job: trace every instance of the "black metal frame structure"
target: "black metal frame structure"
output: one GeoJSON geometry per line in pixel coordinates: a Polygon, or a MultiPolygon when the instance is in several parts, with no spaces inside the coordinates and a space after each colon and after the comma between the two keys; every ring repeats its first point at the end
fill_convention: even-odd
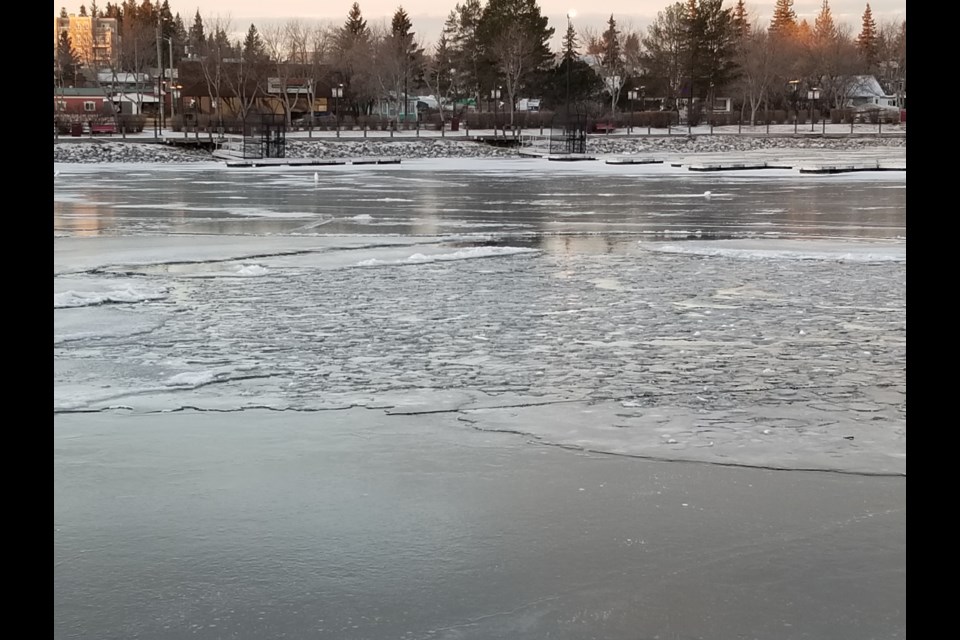
{"type": "Polygon", "coordinates": [[[554,134],[555,129],[551,128],[550,147],[550,154],[586,154],[586,140],[587,126],[586,115],[576,114],[571,114],[563,124],[562,133],[554,134]]]}
{"type": "Polygon", "coordinates": [[[251,114],[244,122],[243,149],[243,158],[285,158],[285,152],[286,118],[281,114],[251,114]]]}

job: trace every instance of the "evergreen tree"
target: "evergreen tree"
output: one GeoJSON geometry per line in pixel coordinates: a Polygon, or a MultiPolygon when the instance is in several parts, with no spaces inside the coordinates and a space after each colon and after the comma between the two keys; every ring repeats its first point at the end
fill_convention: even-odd
{"type": "Polygon", "coordinates": [[[642,49],[639,34],[636,32],[629,32],[623,42],[623,56],[626,76],[636,79],[642,72],[642,49]]]}
{"type": "Polygon", "coordinates": [[[452,64],[456,71],[456,84],[468,96],[472,98],[478,107],[481,103],[481,80],[485,68],[484,53],[477,32],[483,10],[480,0],[467,0],[462,4],[458,3],[448,19],[445,29],[449,30],[452,64]]]}
{"type": "Polygon", "coordinates": [[[391,33],[394,35],[399,35],[405,37],[414,35],[410,31],[412,24],[407,13],[402,6],[399,6],[396,11],[392,19],[391,26],[391,33]]]}
{"type": "Polygon", "coordinates": [[[81,17],[88,17],[86,7],[85,5],[81,4],[79,8],[79,14],[77,14],[81,17]]]}
{"type": "Polygon", "coordinates": [[[189,41],[189,36],[184,24],[183,20],[178,12],[174,17],[174,22],[173,35],[174,41],[179,46],[175,46],[174,51],[174,66],[182,59],[184,44],[189,41]]]}
{"type": "Polygon", "coordinates": [[[410,19],[403,7],[399,6],[395,12],[391,22],[391,30],[392,48],[399,64],[400,78],[403,83],[403,93],[407,95],[411,84],[415,86],[422,81],[423,67],[423,49],[419,48],[415,42],[410,19]]]}
{"type": "Polygon", "coordinates": [[[645,52],[644,65],[656,83],[653,87],[648,82],[648,91],[666,97],[671,106],[675,106],[674,101],[678,95],[685,72],[685,55],[684,51],[686,36],[683,23],[685,8],[681,2],[675,2],[659,12],[654,22],[648,26],[646,35],[641,39],[645,52]]]}
{"type": "Polygon", "coordinates": [[[258,62],[266,59],[267,57],[265,46],[255,25],[252,22],[242,45],[242,59],[247,62],[258,62]]]}
{"type": "Polygon", "coordinates": [[[477,28],[477,35],[481,49],[490,60],[494,54],[493,46],[498,37],[507,32],[509,28],[516,26],[533,49],[533,69],[543,68],[552,58],[548,43],[555,30],[548,26],[548,18],[541,15],[541,10],[536,0],[488,0],[487,5],[483,8],[477,28]]]}
{"type": "Polygon", "coordinates": [[[602,33],[600,46],[601,52],[601,65],[606,67],[617,68],[622,64],[622,57],[620,41],[619,37],[620,33],[617,28],[616,22],[613,15],[611,14],[607,24],[607,29],[602,33]]]}
{"type": "Polygon", "coordinates": [[[69,18],[69,15],[65,7],[62,7],[60,13],[60,18],[69,18]]]}
{"type": "MultiPolygon", "coordinates": [[[[430,68],[425,75],[426,83],[436,94],[437,99],[446,105],[451,99],[454,101],[458,98],[454,75],[451,73],[452,65],[452,54],[451,43],[448,33],[446,24],[434,48],[433,55],[426,65],[430,68]]],[[[441,118],[443,113],[441,110],[441,118]]]]}
{"type": "Polygon", "coordinates": [[[572,113],[583,113],[586,109],[586,103],[594,103],[600,101],[603,97],[604,84],[602,79],[588,63],[578,58],[569,58],[565,56],[557,66],[547,73],[541,94],[546,104],[556,111],[567,115],[567,108],[572,113]]]}
{"type": "Polygon", "coordinates": [[[75,85],[77,78],[77,68],[79,64],[79,57],[73,47],[71,39],[68,31],[65,30],[60,32],[57,48],[57,62],[63,84],[75,85]]]}
{"type": "Polygon", "coordinates": [[[733,11],[733,24],[739,38],[742,39],[750,33],[750,24],[745,4],[745,0],[737,0],[737,3],[733,11]]]}
{"type": "Polygon", "coordinates": [[[832,40],[837,34],[836,26],[834,22],[828,0],[822,0],[822,4],[821,9],[815,20],[814,29],[814,37],[819,42],[827,42],[832,40]]]}
{"type": "Polygon", "coordinates": [[[865,64],[868,69],[873,69],[877,61],[878,43],[877,28],[868,2],[862,17],[862,29],[856,41],[858,51],[865,64]]]}
{"type": "Polygon", "coordinates": [[[727,83],[735,76],[736,68],[734,57],[738,35],[734,24],[733,9],[722,7],[722,0],[697,0],[696,4],[691,0],[684,11],[683,22],[686,39],[684,46],[688,73],[689,93],[691,97],[707,98],[711,88],[719,88],[727,83]]]}
{"type": "Polygon", "coordinates": [[[607,28],[601,36],[599,45],[601,73],[605,83],[605,87],[611,98],[611,112],[615,113],[621,90],[625,81],[623,60],[618,29],[612,13],[607,24],[607,28]]]}
{"type": "Polygon", "coordinates": [[[196,55],[200,55],[206,42],[206,38],[202,19],[198,9],[195,14],[194,21],[188,33],[188,41],[191,51],[196,55]]]}
{"type": "Polygon", "coordinates": [[[564,48],[563,60],[575,60],[579,59],[578,49],[579,45],[578,39],[576,31],[571,22],[568,21],[568,25],[563,40],[563,50],[564,48]]]}
{"type": "MultiPolygon", "coordinates": [[[[391,35],[396,41],[398,55],[405,57],[408,67],[412,69],[420,67],[419,63],[422,59],[423,49],[418,48],[414,38],[415,34],[411,31],[412,24],[405,10],[400,5],[392,18],[391,27],[391,35]]],[[[413,76],[418,76],[418,73],[414,73],[413,76]]]]}
{"type": "Polygon", "coordinates": [[[511,125],[514,120],[514,108],[520,89],[539,83],[543,73],[551,66],[553,57],[548,44],[555,30],[548,26],[548,18],[542,15],[537,0],[489,0],[482,12],[477,29],[477,35],[486,64],[486,75],[480,82],[491,86],[503,84],[505,108],[509,110],[511,125]]]}
{"type": "Polygon", "coordinates": [[[795,35],[797,27],[797,20],[796,15],[793,9],[794,0],[776,0],[773,17],[769,26],[768,31],[771,35],[788,38],[795,35]]]}
{"type": "Polygon", "coordinates": [[[348,14],[348,19],[343,28],[344,33],[354,36],[355,38],[368,36],[367,21],[362,18],[361,11],[359,3],[354,2],[348,14]]]}
{"type": "Polygon", "coordinates": [[[805,18],[798,23],[795,35],[795,40],[799,43],[807,45],[814,39],[814,30],[805,18]]]}
{"type": "Polygon", "coordinates": [[[90,16],[95,19],[100,17],[100,11],[97,5],[96,0],[92,0],[90,7],[90,16]]]}

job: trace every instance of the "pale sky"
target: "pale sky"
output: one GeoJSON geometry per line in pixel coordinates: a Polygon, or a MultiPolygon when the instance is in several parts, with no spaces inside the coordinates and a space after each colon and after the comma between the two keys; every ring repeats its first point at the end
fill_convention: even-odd
{"type": "MultiPolygon", "coordinates": [[[[336,0],[322,3],[315,0],[274,0],[268,3],[261,0],[168,0],[173,13],[180,13],[188,27],[197,10],[206,23],[218,18],[232,27],[231,32],[244,33],[252,22],[259,28],[295,18],[341,24],[345,21],[354,0],[336,0]]],[[[566,26],[566,13],[571,10],[576,12],[573,22],[578,31],[585,28],[602,29],[612,12],[620,29],[645,30],[659,12],[673,2],[669,0],[603,0],[596,2],[581,0],[539,0],[540,12],[550,20],[549,25],[556,29],[557,43],[566,26]]],[[[446,17],[459,0],[360,0],[359,4],[364,18],[370,23],[388,20],[401,4],[410,17],[417,37],[429,43],[434,42],[439,35],[446,17]]],[[[867,4],[866,0],[828,0],[835,22],[849,24],[855,33],[859,32],[863,12],[867,4]]],[[[873,0],[869,3],[876,23],[906,19],[906,0],[873,0]]],[[[746,5],[757,23],[768,23],[776,0],[746,0],[746,5]]],[[[794,10],[800,19],[806,18],[811,24],[821,7],[821,0],[795,0],[794,10]]],[[[89,5],[89,0],[72,0],[53,4],[56,16],[64,6],[69,13],[77,13],[81,4],[89,5]]],[[[106,0],[97,0],[101,9],[107,5],[106,0]]],[[[735,4],[735,0],[727,0],[728,6],[735,4]]]]}

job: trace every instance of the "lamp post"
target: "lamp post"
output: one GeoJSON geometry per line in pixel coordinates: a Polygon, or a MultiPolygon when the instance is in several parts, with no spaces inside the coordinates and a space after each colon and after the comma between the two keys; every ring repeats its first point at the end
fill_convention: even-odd
{"type": "Polygon", "coordinates": [[[332,95],[335,99],[336,132],[336,137],[339,138],[340,136],[339,113],[339,100],[343,93],[343,84],[341,83],[336,87],[332,87],[332,95]]]}
{"type": "Polygon", "coordinates": [[[494,122],[494,138],[497,139],[498,134],[497,130],[498,124],[498,103],[501,96],[501,90],[499,86],[497,88],[491,90],[491,98],[494,102],[494,109],[495,113],[494,122]]]}
{"type": "Polygon", "coordinates": [[[157,64],[160,72],[157,76],[157,105],[159,108],[159,121],[155,118],[155,137],[162,133],[163,119],[162,91],[163,75],[163,64],[161,52],[162,37],[161,36],[161,14],[157,12],[156,36],[157,64]]]}
{"type": "Polygon", "coordinates": [[[791,96],[793,105],[794,113],[794,121],[795,127],[794,131],[795,135],[797,134],[798,120],[797,105],[799,80],[792,80],[788,83],[791,87],[792,91],[791,96]]]}
{"type": "MultiPolygon", "coordinates": [[[[645,106],[645,86],[642,84],[639,88],[641,93],[641,112],[643,113],[646,111],[645,106]]],[[[651,132],[651,119],[648,118],[648,136],[651,132]]]]}
{"type": "MultiPolygon", "coordinates": [[[[570,78],[572,62],[572,51],[566,51],[566,107],[565,109],[566,113],[564,127],[565,131],[569,130],[570,100],[570,78]]],[[[568,28],[568,34],[572,29],[572,24],[571,19],[576,16],[576,11],[572,9],[566,13],[568,28]]]]}
{"type": "Polygon", "coordinates": [[[711,81],[709,85],[710,109],[709,117],[710,125],[710,134],[713,135],[714,125],[714,83],[711,81]]]}
{"type": "Polygon", "coordinates": [[[811,124],[810,132],[814,132],[814,107],[815,103],[819,100],[820,94],[820,88],[815,87],[808,91],[807,97],[810,102],[811,124]]]}
{"type": "MultiPolygon", "coordinates": [[[[175,78],[173,74],[173,38],[161,36],[161,40],[168,44],[168,62],[171,73],[169,81],[171,90],[171,125],[175,115],[172,91],[175,78]]],[[[162,91],[159,94],[161,118],[161,128],[163,127],[165,114],[165,102],[162,91]]],[[[161,71],[161,78],[165,80],[165,70],[161,59],[160,63],[161,71]]]]}
{"type": "Polygon", "coordinates": [[[630,100],[631,108],[631,116],[630,123],[628,126],[628,133],[632,133],[632,126],[635,116],[634,102],[638,96],[638,89],[637,88],[628,91],[628,99],[630,100]]]}
{"type": "MultiPolygon", "coordinates": [[[[180,91],[183,87],[178,83],[171,85],[171,121],[173,121],[175,117],[175,106],[176,102],[180,99],[180,91]]],[[[181,112],[182,110],[182,104],[181,106],[181,112]]]]}

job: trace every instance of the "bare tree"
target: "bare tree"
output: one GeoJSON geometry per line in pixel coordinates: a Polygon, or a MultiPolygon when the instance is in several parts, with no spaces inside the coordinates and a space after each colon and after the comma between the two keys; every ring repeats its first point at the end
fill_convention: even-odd
{"type": "Polygon", "coordinates": [[[198,44],[201,50],[199,54],[200,65],[207,87],[211,111],[216,111],[217,116],[218,128],[223,128],[223,92],[224,88],[227,62],[232,56],[232,47],[229,41],[227,34],[230,29],[230,19],[218,17],[206,19],[204,25],[212,25],[212,29],[204,42],[198,44]]]}
{"type": "Polygon", "coordinates": [[[327,77],[334,41],[333,26],[318,23],[310,30],[309,35],[307,58],[308,66],[305,70],[305,74],[310,78],[308,99],[310,103],[310,124],[312,129],[313,121],[313,114],[316,109],[318,85],[327,77]]]}
{"type": "Polygon", "coordinates": [[[783,65],[784,51],[783,45],[784,39],[771,35],[767,29],[755,25],[741,41],[736,54],[736,60],[741,71],[739,85],[743,94],[743,109],[749,104],[750,112],[749,122],[754,126],[756,119],[756,113],[762,104],[767,105],[772,87],[780,77],[779,72],[783,65]]]}
{"type": "Polygon", "coordinates": [[[437,99],[439,104],[441,124],[445,121],[445,106],[456,100],[456,74],[454,73],[451,43],[444,31],[440,37],[434,48],[432,55],[427,56],[425,66],[424,81],[431,92],[437,99]]]}
{"type": "Polygon", "coordinates": [[[847,25],[837,25],[832,37],[824,39],[816,43],[815,65],[809,75],[811,86],[816,86],[821,89],[821,95],[824,102],[838,108],[843,107],[849,98],[850,92],[856,83],[856,75],[862,66],[857,56],[856,46],[851,36],[851,27],[847,25]]]}
{"type": "Polygon", "coordinates": [[[266,52],[269,62],[268,95],[276,98],[282,106],[283,114],[287,125],[291,125],[292,109],[296,101],[296,92],[300,89],[299,84],[290,82],[296,77],[295,66],[291,63],[291,59],[295,54],[296,45],[295,34],[297,28],[296,23],[289,22],[282,25],[274,25],[265,29],[263,39],[266,52]]]}
{"type": "Polygon", "coordinates": [[[516,24],[509,24],[493,41],[493,53],[497,68],[504,78],[510,109],[510,126],[514,124],[515,107],[521,79],[536,66],[536,43],[522,27],[516,24]]]}
{"type": "Polygon", "coordinates": [[[374,54],[374,62],[373,69],[379,89],[379,94],[386,97],[395,104],[394,120],[399,124],[401,95],[406,101],[405,88],[405,82],[408,78],[408,67],[409,63],[406,51],[407,39],[400,34],[390,32],[384,27],[377,25],[371,31],[371,42],[374,54]]]}
{"type": "Polygon", "coordinates": [[[879,80],[887,92],[896,95],[898,108],[903,106],[903,98],[906,81],[906,21],[885,21],[878,27],[878,54],[879,80]]]}
{"type": "MultiPolygon", "coordinates": [[[[118,71],[124,74],[124,80],[133,79],[135,100],[138,112],[142,114],[144,93],[149,89],[145,80],[149,68],[158,64],[156,49],[157,36],[155,26],[148,24],[136,19],[130,19],[122,21],[119,38],[119,56],[118,63],[111,73],[115,87],[119,84],[118,71]]],[[[128,86],[130,82],[124,82],[124,87],[128,86]]],[[[126,94],[125,87],[122,93],[126,94]]]]}
{"type": "Polygon", "coordinates": [[[223,75],[228,89],[233,95],[233,112],[243,121],[247,120],[248,115],[265,91],[266,75],[265,71],[266,63],[266,56],[262,41],[254,25],[250,26],[245,42],[234,47],[239,51],[239,57],[224,65],[223,75]]]}

